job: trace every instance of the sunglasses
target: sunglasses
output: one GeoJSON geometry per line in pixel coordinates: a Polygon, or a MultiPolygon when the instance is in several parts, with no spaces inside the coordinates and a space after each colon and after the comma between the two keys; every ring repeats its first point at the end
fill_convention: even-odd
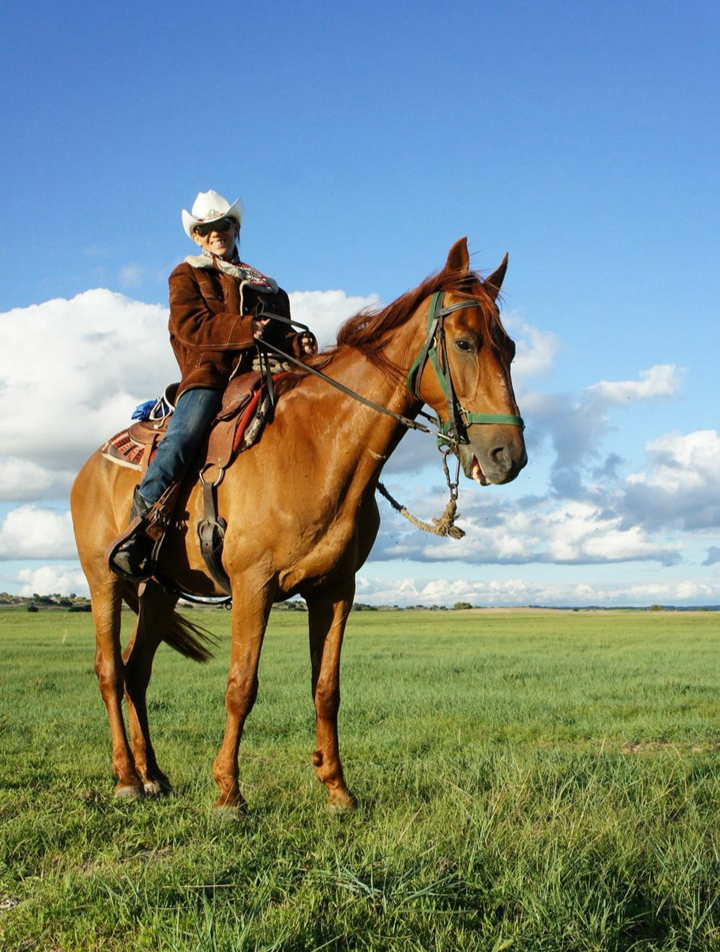
{"type": "Polygon", "coordinates": [[[224,218],[209,223],[197,225],[194,231],[202,237],[205,237],[213,231],[224,232],[234,229],[236,223],[234,219],[230,218],[224,218]]]}

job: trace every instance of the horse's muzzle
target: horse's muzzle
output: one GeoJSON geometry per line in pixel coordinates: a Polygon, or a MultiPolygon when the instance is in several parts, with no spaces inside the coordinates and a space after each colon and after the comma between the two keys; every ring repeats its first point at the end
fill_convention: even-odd
{"type": "MultiPolygon", "coordinates": [[[[494,484],[498,485],[508,483],[514,480],[527,463],[527,455],[521,431],[517,430],[507,439],[492,439],[493,434],[489,432],[491,428],[486,426],[482,440],[471,438],[471,443],[459,445],[460,460],[464,475],[483,486],[494,484]]],[[[506,428],[494,427],[491,429],[499,431],[506,428]]]]}

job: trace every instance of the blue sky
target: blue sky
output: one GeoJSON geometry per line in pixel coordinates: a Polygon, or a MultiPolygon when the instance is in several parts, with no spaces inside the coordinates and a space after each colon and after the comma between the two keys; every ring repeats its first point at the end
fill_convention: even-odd
{"type": "MultiPolygon", "coordinates": [[[[720,604],[720,455],[716,409],[718,272],[718,7],[709,3],[429,2],[351,4],[270,2],[202,6],[181,2],[109,6],[74,2],[15,5],[2,13],[4,169],[0,198],[7,220],[0,242],[5,265],[0,295],[0,520],[0,591],[80,586],[68,534],[66,486],[93,445],[123,425],[135,402],[154,395],[174,373],[165,331],[166,275],[192,249],[180,227],[180,211],[207,187],[246,201],[242,254],[293,292],[295,308],[330,339],[336,321],[369,300],[389,301],[442,265],[452,241],[467,234],[475,268],[488,272],[510,251],[503,314],[521,348],[516,377],[531,455],[530,465],[514,485],[483,492],[468,482],[460,499],[470,540],[454,550],[406,531],[385,507],[382,533],[360,584],[366,601],[514,603],[720,604]],[[53,431],[35,412],[50,405],[56,417],[53,431]],[[81,434],[67,437],[72,418],[81,434]]],[[[439,463],[413,441],[388,468],[387,481],[429,517],[442,510],[439,463]]]]}

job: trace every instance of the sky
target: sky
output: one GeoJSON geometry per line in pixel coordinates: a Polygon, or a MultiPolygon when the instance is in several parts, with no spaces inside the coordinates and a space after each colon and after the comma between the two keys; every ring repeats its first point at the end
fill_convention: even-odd
{"type": "MultiPolygon", "coordinates": [[[[454,240],[467,235],[473,268],[490,274],[508,251],[511,260],[503,289],[503,321],[519,347],[512,374],[526,428],[529,465],[511,485],[483,488],[464,480],[459,501],[464,540],[443,540],[413,529],[380,500],[383,527],[358,581],[357,600],[377,604],[577,605],[720,605],[720,439],[717,416],[719,253],[718,5],[710,2],[528,0],[358,3],[224,2],[201,6],[183,0],[115,5],[41,1],[7,6],[0,15],[3,149],[0,320],[0,590],[22,594],[88,592],[76,559],[67,496],[76,471],[99,444],[126,425],[136,404],[156,396],[178,375],[167,339],[167,276],[194,249],[181,228],[180,211],[208,188],[245,202],[241,255],[289,291],[294,313],[329,345],[340,322],[364,306],[388,302],[441,267],[454,240]]],[[[423,520],[440,515],[445,504],[440,460],[431,438],[410,434],[384,469],[390,491],[423,520]]]]}

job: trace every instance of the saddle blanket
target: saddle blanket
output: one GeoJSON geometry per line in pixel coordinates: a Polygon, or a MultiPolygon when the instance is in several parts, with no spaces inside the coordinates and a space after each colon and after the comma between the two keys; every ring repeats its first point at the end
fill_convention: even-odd
{"type": "MultiPolygon", "coordinates": [[[[209,439],[214,446],[216,456],[220,446],[221,456],[227,456],[225,462],[257,442],[271,409],[271,401],[266,391],[259,386],[259,379],[253,374],[244,375],[252,380],[235,378],[237,385],[227,390],[223,399],[223,405],[211,428],[209,439]]],[[[101,455],[116,465],[144,472],[151,459],[160,440],[164,437],[172,414],[168,412],[160,420],[140,419],[110,438],[101,448],[101,455]]],[[[207,440],[201,454],[207,458],[207,440]]]]}

